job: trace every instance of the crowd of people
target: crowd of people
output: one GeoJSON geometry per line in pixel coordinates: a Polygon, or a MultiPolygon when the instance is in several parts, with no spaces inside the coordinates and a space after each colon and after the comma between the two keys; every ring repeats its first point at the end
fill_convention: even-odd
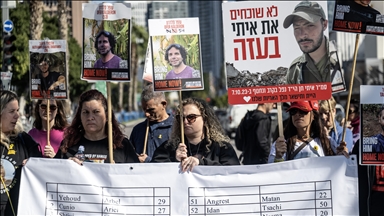
{"type": "MultiPolygon", "coordinates": [[[[132,131],[129,138],[121,129],[112,109],[113,159],[109,156],[108,129],[108,111],[107,100],[103,94],[97,90],[90,90],[83,93],[79,98],[79,104],[69,125],[61,100],[38,100],[34,109],[34,119],[33,127],[28,133],[24,132],[19,120],[19,104],[18,97],[13,91],[1,90],[1,139],[0,152],[2,153],[1,186],[10,192],[1,194],[1,215],[16,215],[22,166],[26,164],[28,157],[40,157],[72,160],[81,165],[86,162],[105,163],[153,163],[176,162],[180,163],[180,172],[192,172],[196,166],[202,166],[241,165],[235,149],[230,142],[230,138],[225,133],[212,107],[204,100],[196,98],[184,98],[175,113],[168,113],[166,108],[168,103],[163,92],[154,92],[152,84],[144,85],[141,96],[142,108],[145,114],[146,119],[135,126],[132,131]],[[76,156],[79,149],[83,150],[84,156],[82,160],[76,156]],[[9,178],[8,172],[13,173],[13,177],[9,178]],[[8,162],[13,166],[5,166],[8,162]]],[[[330,156],[344,154],[347,158],[358,141],[353,141],[353,131],[347,127],[346,139],[342,140],[343,127],[335,120],[336,110],[336,103],[335,98],[321,101],[299,101],[288,103],[285,111],[289,116],[285,121],[283,136],[274,136],[273,143],[267,134],[273,134],[267,126],[271,127],[270,119],[265,117],[274,105],[270,104],[259,104],[255,115],[259,119],[252,122],[266,121],[258,127],[253,128],[255,134],[263,135],[261,141],[254,140],[252,147],[246,139],[255,139],[255,136],[245,138],[243,146],[244,160],[243,165],[275,163],[304,158],[330,156]],[[261,155],[255,154],[256,160],[251,159],[256,148],[263,152],[261,155]]],[[[348,114],[355,115],[355,111],[348,114]]],[[[380,111],[379,118],[383,116],[380,111]]],[[[346,120],[350,120],[349,115],[346,120]]]]}

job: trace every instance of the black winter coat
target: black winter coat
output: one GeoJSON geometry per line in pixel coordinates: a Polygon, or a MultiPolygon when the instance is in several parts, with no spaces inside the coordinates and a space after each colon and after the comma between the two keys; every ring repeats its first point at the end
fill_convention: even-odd
{"type": "MultiPolygon", "coordinates": [[[[199,165],[240,165],[240,163],[236,153],[234,149],[230,143],[224,142],[224,146],[220,146],[218,142],[212,142],[211,146],[207,148],[207,144],[208,144],[207,140],[202,140],[199,145],[195,145],[189,144],[188,140],[185,138],[188,153],[188,156],[197,155],[199,160],[199,165]]],[[[176,147],[165,141],[161,146],[157,148],[152,158],[152,162],[178,162],[176,159],[176,147]]]]}

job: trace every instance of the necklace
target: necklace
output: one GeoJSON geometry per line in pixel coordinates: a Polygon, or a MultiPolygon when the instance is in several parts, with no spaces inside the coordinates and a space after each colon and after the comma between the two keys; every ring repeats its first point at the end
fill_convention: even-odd
{"type": "Polygon", "coordinates": [[[190,151],[189,150],[190,156],[192,156],[197,155],[199,151],[200,146],[202,141],[200,141],[198,145],[197,150],[195,154],[192,154],[192,150],[189,141],[188,143],[188,147],[190,151]]]}
{"type": "Polygon", "coordinates": [[[305,134],[302,136],[297,135],[298,139],[305,140],[303,139],[308,139],[309,137],[305,134]]]}

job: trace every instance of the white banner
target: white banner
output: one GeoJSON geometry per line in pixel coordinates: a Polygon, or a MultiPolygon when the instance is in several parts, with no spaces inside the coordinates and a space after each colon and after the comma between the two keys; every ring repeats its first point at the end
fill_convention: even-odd
{"type": "Polygon", "coordinates": [[[356,156],[347,159],[343,156],[304,159],[263,165],[235,166],[199,166],[189,173],[179,173],[179,163],[125,164],[107,164],[85,163],[82,167],[69,160],[31,158],[22,171],[19,206],[19,215],[69,215],[73,216],[108,215],[205,215],[211,214],[231,216],[238,215],[260,215],[264,216],[279,215],[321,215],[325,216],[340,215],[358,215],[358,185],[356,156]]]}

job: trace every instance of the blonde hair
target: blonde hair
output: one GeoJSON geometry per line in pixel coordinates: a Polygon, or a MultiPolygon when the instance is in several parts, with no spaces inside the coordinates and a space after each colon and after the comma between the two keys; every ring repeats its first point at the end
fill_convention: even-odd
{"type": "MultiPolygon", "coordinates": [[[[11,133],[7,135],[3,132],[1,123],[0,126],[0,132],[1,132],[0,136],[1,136],[0,140],[1,144],[5,146],[8,150],[9,149],[10,139],[10,137],[15,136],[17,136],[17,134],[23,131],[23,127],[19,120],[18,120],[15,128],[11,133]]],[[[3,112],[5,108],[11,101],[16,100],[18,101],[19,99],[16,93],[6,90],[1,90],[0,93],[1,93],[0,104],[1,111],[0,114],[0,119],[1,117],[3,112]]]]}
{"type": "Polygon", "coordinates": [[[331,96],[331,98],[327,100],[321,100],[319,101],[320,107],[320,109],[322,109],[326,111],[330,111],[330,109],[333,110],[336,108],[336,102],[333,96],[331,96]],[[329,101],[329,106],[328,104],[329,101]]]}

